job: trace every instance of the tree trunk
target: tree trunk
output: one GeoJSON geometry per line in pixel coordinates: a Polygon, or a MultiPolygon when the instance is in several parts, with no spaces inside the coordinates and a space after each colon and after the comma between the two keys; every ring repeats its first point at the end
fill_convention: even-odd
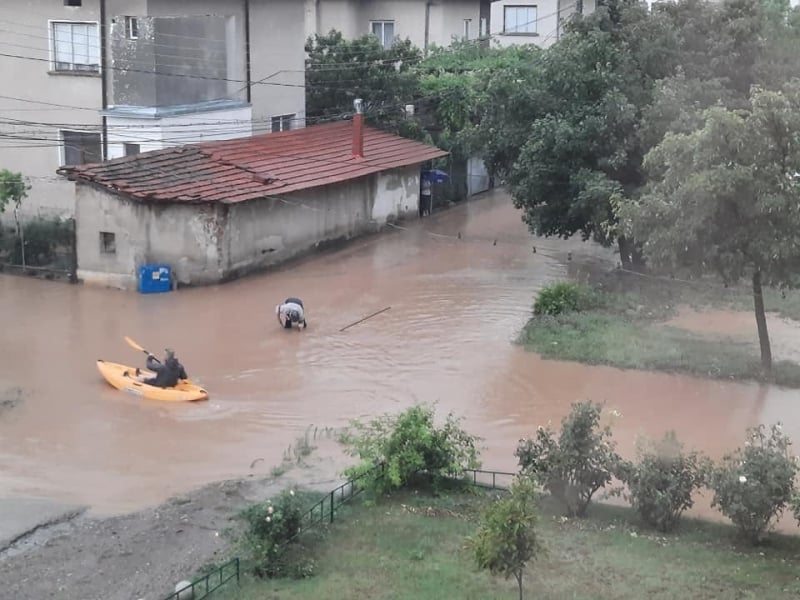
{"type": "Polygon", "coordinates": [[[756,270],[753,275],[752,279],[754,303],[755,314],[760,346],[762,368],[767,373],[771,371],[772,363],[772,359],[770,343],[765,313],[764,305],[760,270],[756,270]]]}
{"type": "Polygon", "coordinates": [[[521,570],[517,572],[516,571],[515,576],[517,580],[519,589],[519,600],[523,600],[523,586],[522,581],[523,575],[522,570],[521,570]]]}
{"type": "Polygon", "coordinates": [[[618,244],[618,250],[623,269],[635,270],[640,271],[644,265],[644,258],[640,248],[635,241],[624,236],[619,236],[617,240],[618,244]]]}

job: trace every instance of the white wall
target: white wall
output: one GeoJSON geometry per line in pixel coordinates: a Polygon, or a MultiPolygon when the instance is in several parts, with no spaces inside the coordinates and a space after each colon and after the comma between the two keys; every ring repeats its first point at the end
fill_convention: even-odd
{"type": "Polygon", "coordinates": [[[468,196],[489,190],[489,175],[485,164],[481,158],[473,157],[467,160],[467,192],[468,196]]]}
{"type": "MultiPolygon", "coordinates": [[[[352,39],[371,33],[371,21],[395,21],[395,36],[401,39],[410,39],[413,44],[421,49],[425,47],[425,38],[426,4],[425,0],[376,0],[368,2],[360,2],[352,0],[320,0],[318,4],[313,0],[306,0],[306,17],[307,27],[316,27],[316,32],[325,35],[332,29],[342,32],[346,39],[352,39]]],[[[454,36],[460,39],[464,33],[464,19],[471,19],[470,39],[478,38],[480,23],[480,4],[478,0],[444,0],[440,2],[431,3],[428,20],[428,41],[430,45],[447,46],[451,44],[454,36]]],[[[309,34],[315,31],[310,29],[309,34]]]]}
{"type": "Polygon", "coordinates": [[[417,165],[384,173],[378,174],[376,181],[375,197],[371,215],[373,221],[379,226],[383,225],[389,220],[418,212],[419,206],[420,178],[420,169],[417,165]]]}
{"type": "Polygon", "coordinates": [[[548,47],[556,42],[559,35],[557,14],[561,17],[561,28],[570,15],[575,13],[575,0],[496,0],[491,3],[490,24],[490,31],[494,41],[503,46],[518,44],[532,44],[542,47],[548,47]],[[504,15],[506,6],[523,6],[535,6],[537,10],[536,29],[535,34],[508,34],[504,32],[504,15]]]}
{"type": "Polygon", "coordinates": [[[252,107],[247,106],[231,109],[160,118],[108,117],[107,121],[108,133],[108,151],[110,160],[124,156],[124,143],[140,144],[140,152],[156,150],[172,146],[216,140],[239,138],[252,135],[252,107]]]}
{"type": "MultiPolygon", "coordinates": [[[[24,57],[18,58],[0,56],[0,71],[3,83],[0,94],[18,99],[0,98],[0,113],[4,118],[35,122],[43,125],[0,124],[0,134],[13,134],[32,139],[15,141],[5,139],[0,142],[0,168],[22,173],[29,178],[32,188],[22,205],[22,216],[33,216],[38,214],[71,216],[74,209],[74,197],[70,186],[63,180],[58,180],[55,171],[61,164],[62,153],[59,144],[59,131],[64,123],[84,124],[94,131],[99,131],[101,123],[99,110],[102,106],[101,76],[94,73],[56,73],[51,70],[51,20],[100,22],[99,0],[84,0],[82,7],[65,7],[64,3],[47,0],[30,0],[25,2],[2,2],[2,19],[5,23],[2,34],[3,53],[24,57]]],[[[3,222],[11,218],[10,211],[5,210],[3,222]]],[[[96,43],[99,49],[99,28],[96,43]]]]}
{"type": "Polygon", "coordinates": [[[304,4],[302,0],[250,1],[250,21],[251,96],[255,133],[271,132],[271,117],[290,114],[296,115],[291,128],[302,128],[305,124],[305,52],[306,31],[304,4]]]}
{"type": "Polygon", "coordinates": [[[185,271],[200,283],[218,281],[222,274],[222,260],[217,225],[217,207],[180,204],[157,206],[137,202],[107,193],[79,182],[76,186],[76,223],[78,266],[78,277],[88,283],[95,283],[124,288],[136,288],[137,268],[146,263],[169,263],[176,272],[185,271]],[[100,232],[115,233],[116,251],[113,255],[101,253],[100,232]]]}

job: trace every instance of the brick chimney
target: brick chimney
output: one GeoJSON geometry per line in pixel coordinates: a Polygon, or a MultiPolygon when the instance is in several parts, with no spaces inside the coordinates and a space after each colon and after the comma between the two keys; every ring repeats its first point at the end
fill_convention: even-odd
{"type": "Polygon", "coordinates": [[[360,159],[364,157],[364,143],[363,139],[364,129],[363,119],[364,117],[362,109],[363,104],[361,98],[354,100],[353,131],[352,152],[353,158],[360,159]]]}

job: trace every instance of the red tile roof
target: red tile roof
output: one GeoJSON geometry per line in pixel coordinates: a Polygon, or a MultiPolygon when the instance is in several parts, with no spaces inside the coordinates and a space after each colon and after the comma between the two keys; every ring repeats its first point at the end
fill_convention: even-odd
{"type": "Polygon", "coordinates": [[[364,158],[352,157],[353,123],[340,121],[301,129],[237,139],[173,147],[100,163],[63,167],[57,171],[73,180],[87,181],[142,201],[171,202],[212,202],[231,203],[289,193],[347,181],[387,170],[419,164],[435,158],[446,156],[447,152],[364,125],[364,158]]]}

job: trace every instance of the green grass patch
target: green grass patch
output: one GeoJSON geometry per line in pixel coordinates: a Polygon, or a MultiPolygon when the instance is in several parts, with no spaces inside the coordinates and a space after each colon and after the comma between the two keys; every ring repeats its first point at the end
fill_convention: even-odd
{"type": "MultiPolygon", "coordinates": [[[[543,501],[540,531],[549,555],[532,565],[527,574],[526,597],[553,599],[638,599],[795,598],[800,591],[800,539],[775,536],[769,545],[754,549],[737,546],[734,530],[728,526],[692,520],[685,521],[676,534],[661,536],[639,528],[630,509],[601,505],[591,506],[589,519],[562,520],[553,506],[543,501]]],[[[297,600],[327,598],[363,598],[393,600],[437,600],[451,598],[483,600],[516,598],[516,582],[497,579],[476,570],[464,539],[476,531],[480,512],[492,498],[492,493],[453,493],[436,498],[424,493],[402,492],[376,504],[355,503],[342,513],[313,548],[318,574],[309,579],[265,581],[244,577],[241,588],[230,587],[221,597],[232,600],[297,600]]]]}
{"type": "MultiPolygon", "coordinates": [[[[665,321],[676,315],[678,306],[686,305],[701,309],[710,307],[734,310],[751,310],[744,302],[746,296],[743,288],[727,288],[712,282],[670,285],[662,281],[615,273],[593,278],[597,296],[588,309],[569,311],[554,315],[534,315],[520,334],[517,342],[547,358],[632,369],[661,371],[722,379],[762,381],[790,387],[800,387],[800,365],[787,361],[775,361],[770,375],[762,372],[757,345],[726,337],[697,333],[664,325],[665,321]]],[[[787,317],[800,316],[800,294],[787,293],[784,299],[778,291],[771,290],[766,299],[768,308],[787,317]]]]}
{"type": "Polygon", "coordinates": [[[525,327],[519,339],[523,345],[547,358],[613,366],[621,368],[684,373],[710,378],[766,381],[792,387],[800,387],[800,365],[786,361],[775,361],[772,373],[766,377],[762,372],[757,352],[751,344],[719,337],[705,337],[680,329],[656,324],[618,314],[596,311],[582,313],[569,313],[553,317],[533,318],[525,327]]]}

